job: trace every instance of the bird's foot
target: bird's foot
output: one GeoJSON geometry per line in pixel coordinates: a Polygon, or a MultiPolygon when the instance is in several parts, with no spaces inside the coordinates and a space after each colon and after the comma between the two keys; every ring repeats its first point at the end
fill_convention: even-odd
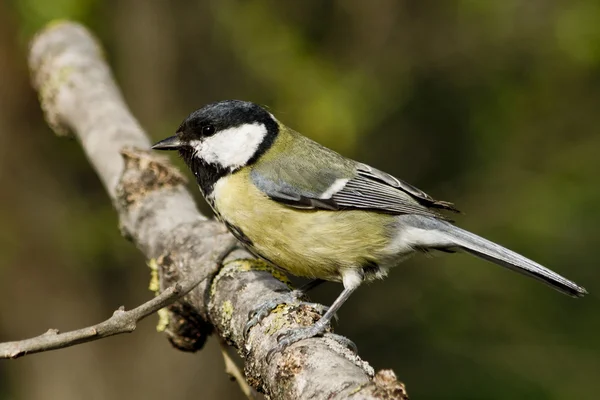
{"type": "Polygon", "coordinates": [[[328,332],[326,332],[327,326],[326,324],[320,324],[318,322],[309,327],[293,329],[279,335],[277,338],[278,343],[276,347],[270,350],[267,354],[267,362],[269,363],[274,355],[281,352],[289,346],[299,341],[318,336],[323,336],[334,340],[344,347],[348,348],[355,353],[357,352],[357,347],[351,340],[343,336],[328,332]]]}
{"type": "Polygon", "coordinates": [[[246,340],[251,329],[257,325],[273,311],[279,304],[300,305],[308,306],[317,310],[322,316],[329,308],[320,304],[308,302],[301,300],[304,296],[304,292],[300,290],[293,290],[293,291],[282,294],[260,305],[249,313],[249,321],[245,324],[243,335],[246,340]]]}

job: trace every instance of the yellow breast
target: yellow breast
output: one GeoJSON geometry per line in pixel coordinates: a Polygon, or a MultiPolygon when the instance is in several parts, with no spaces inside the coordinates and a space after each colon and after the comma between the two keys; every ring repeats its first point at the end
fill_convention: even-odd
{"type": "Polygon", "coordinates": [[[213,193],[214,204],[222,219],[239,229],[252,243],[253,250],[279,267],[294,275],[340,281],[339,270],[343,268],[360,268],[370,263],[380,264],[391,256],[386,251],[389,234],[393,220],[392,216],[364,211],[328,211],[302,210],[283,205],[270,199],[251,183],[247,168],[219,180],[215,186],[213,193]]]}

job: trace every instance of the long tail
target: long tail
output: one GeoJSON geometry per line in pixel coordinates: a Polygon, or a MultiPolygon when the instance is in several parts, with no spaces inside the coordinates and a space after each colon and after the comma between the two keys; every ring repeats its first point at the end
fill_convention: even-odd
{"type": "Polygon", "coordinates": [[[499,245],[458,227],[447,222],[427,217],[415,216],[409,216],[408,225],[420,230],[424,229],[429,235],[418,235],[425,239],[425,247],[445,247],[450,248],[455,247],[478,257],[510,269],[517,272],[534,278],[565,294],[574,297],[581,297],[588,293],[586,289],[537,263],[499,245]]]}

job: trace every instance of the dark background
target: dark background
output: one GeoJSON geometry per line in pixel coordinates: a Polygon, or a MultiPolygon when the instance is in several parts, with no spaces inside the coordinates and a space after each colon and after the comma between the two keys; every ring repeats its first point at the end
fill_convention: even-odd
{"type": "MultiPolygon", "coordinates": [[[[587,287],[592,295],[575,301],[531,280],[465,255],[414,258],[392,271],[389,279],[361,288],[341,310],[337,331],[355,340],[362,354],[376,369],[393,368],[415,399],[596,399],[600,390],[600,315],[598,262],[600,109],[600,3],[594,0],[450,1],[258,1],[8,0],[0,3],[0,340],[14,340],[39,334],[51,327],[68,330],[99,322],[121,304],[129,308],[149,299],[149,271],[141,254],[119,235],[116,216],[103,189],[76,142],[57,139],[44,122],[35,93],[30,87],[26,62],[28,41],[33,33],[53,18],[74,18],[87,24],[99,37],[129,106],[144,128],[157,140],[172,134],[187,113],[215,100],[238,98],[269,105],[282,122],[336,150],[405,179],[440,199],[452,201],[466,214],[458,217],[459,224],[528,256],[587,287]]],[[[156,318],[150,317],[135,333],[0,364],[0,399],[150,399],[243,398],[236,384],[227,380],[215,338],[196,356],[177,352],[154,329],[156,318]]],[[[342,288],[331,283],[313,293],[314,299],[328,304],[342,288]]]]}

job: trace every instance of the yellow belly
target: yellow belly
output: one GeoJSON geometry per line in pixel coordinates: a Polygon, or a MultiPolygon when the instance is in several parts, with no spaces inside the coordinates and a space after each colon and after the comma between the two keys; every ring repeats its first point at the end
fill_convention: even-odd
{"type": "Polygon", "coordinates": [[[213,194],[214,203],[222,219],[238,228],[252,243],[253,250],[279,267],[294,275],[340,281],[339,270],[345,268],[360,268],[371,263],[389,262],[391,255],[386,250],[394,220],[393,216],[365,211],[328,211],[302,210],[283,205],[270,199],[250,183],[247,171],[240,171],[227,177],[222,178],[215,186],[213,194]]]}

